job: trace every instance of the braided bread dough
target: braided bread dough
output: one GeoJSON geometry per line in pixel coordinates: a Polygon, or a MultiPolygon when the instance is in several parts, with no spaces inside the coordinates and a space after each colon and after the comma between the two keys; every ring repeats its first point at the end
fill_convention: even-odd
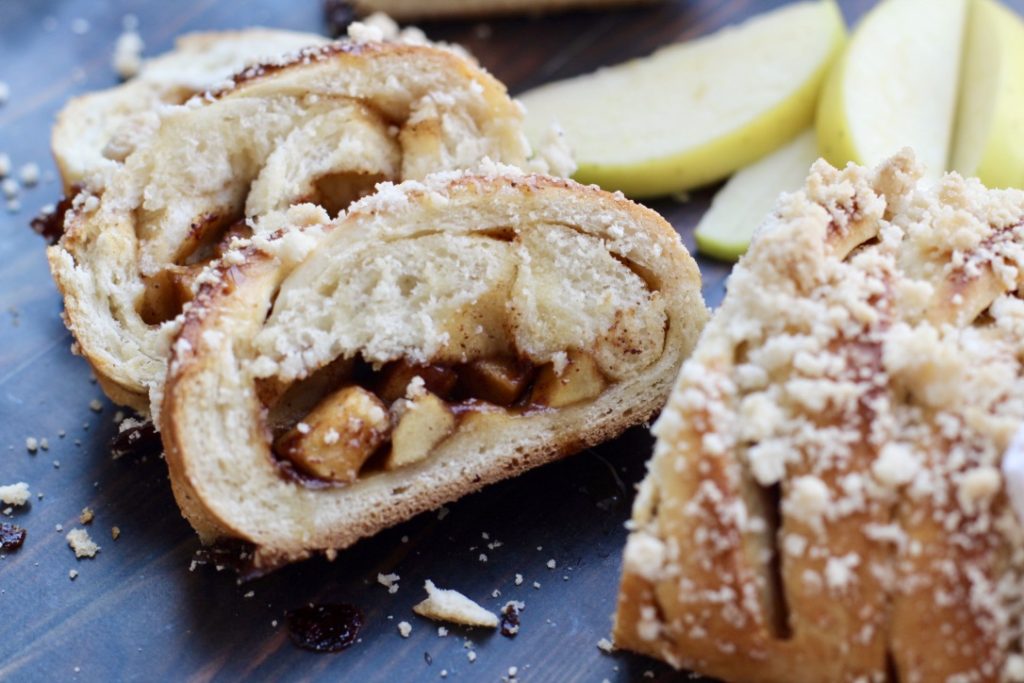
{"type": "Polygon", "coordinates": [[[1024,304],[1016,294],[1024,278],[1024,192],[987,190],[976,181],[949,174],[934,187],[919,185],[922,170],[906,151],[871,172],[853,165],[840,172],[818,161],[801,192],[783,197],[730,279],[728,296],[710,323],[657,424],[655,455],[634,507],[615,628],[616,644],[710,676],[739,681],[974,681],[1023,680],[1024,530],[1008,501],[1000,466],[1024,415],[1022,352],[1024,304]]]}
{"type": "Polygon", "coordinates": [[[66,322],[104,389],[113,400],[147,413],[149,390],[163,379],[167,342],[175,329],[174,318],[193,294],[195,281],[204,264],[224,250],[224,236],[262,229],[256,218],[299,202],[314,202],[334,213],[371,190],[377,181],[423,177],[432,171],[470,167],[487,157],[512,164],[525,165],[529,149],[521,130],[522,113],[499,82],[455,52],[430,46],[375,42],[344,42],[304,50],[282,61],[253,67],[236,76],[231,87],[163,114],[152,138],[115,169],[99,199],[82,193],[65,217],[65,236],[48,252],[52,272],[65,301],[66,322]]]}
{"type": "MultiPolygon", "coordinates": [[[[229,537],[255,544],[261,566],[303,558],[313,551],[336,549],[493,482],[602,441],[647,418],[659,408],[706,318],[697,268],[671,227],[656,213],[599,189],[501,167],[487,175],[437,174],[425,181],[382,186],[332,225],[309,256],[293,267],[273,240],[222,260],[217,278],[202,288],[175,343],[162,406],[163,436],[175,494],[188,519],[206,540],[229,537]],[[343,455],[358,458],[332,466],[343,455]]],[[[299,239],[300,230],[285,231],[283,241],[299,239]]]]}
{"type": "Polygon", "coordinates": [[[105,186],[107,178],[139,143],[147,139],[159,125],[158,109],[162,105],[181,104],[194,95],[216,87],[235,73],[250,65],[309,47],[326,44],[329,40],[316,34],[257,28],[236,31],[208,32],[185,34],[175,41],[175,50],[146,61],[138,76],[119,86],[72,98],[59,113],[51,138],[51,146],[63,181],[65,194],[73,196],[77,187],[99,191],[105,186]]]}

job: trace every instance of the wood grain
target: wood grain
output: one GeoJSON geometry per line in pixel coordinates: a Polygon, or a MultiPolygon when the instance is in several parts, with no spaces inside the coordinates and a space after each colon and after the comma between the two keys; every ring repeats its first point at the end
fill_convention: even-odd
{"type": "MultiPolygon", "coordinates": [[[[33,161],[43,168],[45,181],[21,195],[21,212],[0,214],[0,482],[27,481],[40,497],[12,517],[29,531],[23,549],[0,558],[0,680],[32,681],[305,679],[368,681],[439,680],[443,669],[451,680],[499,680],[515,665],[523,681],[618,681],[675,679],[677,675],[655,662],[626,654],[602,655],[595,643],[609,632],[629,504],[652,445],[646,431],[637,428],[613,442],[458,502],[444,519],[429,513],[342,553],[334,563],[315,559],[243,586],[209,568],[188,569],[197,541],[177,512],[160,458],[111,460],[107,445],[115,430],[115,408],[103,399],[98,413],[88,403],[102,397],[83,361],[69,353],[70,339],[60,320],[60,301],[49,278],[41,240],[27,229],[27,221],[41,206],[57,200],[58,186],[47,150],[48,131],[61,104],[71,95],[116,83],[109,61],[124,14],[136,14],[148,54],[166,50],[182,31],[262,25],[313,31],[324,30],[318,1],[183,0],[179,2],[0,0],[0,79],[10,84],[11,100],[0,108],[0,152],[8,152],[16,166],[33,161]],[[410,611],[426,578],[463,591],[492,609],[513,598],[526,601],[521,633],[513,641],[496,634],[450,627],[447,639],[410,611]],[[368,622],[357,645],[337,655],[313,655],[290,645],[282,625],[284,610],[312,601],[346,601],[364,608],[368,622]],[[96,511],[89,531],[103,548],[95,560],[76,561],[63,539],[85,505],[96,511]],[[393,596],[376,582],[377,573],[398,572],[401,589],[393,596]],[[28,454],[25,438],[48,438],[49,450],[28,454]],[[403,619],[413,623],[412,637],[401,639],[395,625],[403,619]],[[74,19],[88,20],[89,30],[80,36],[71,30],[74,19]],[[474,664],[467,661],[467,640],[479,656],[474,664]],[[109,532],[116,524],[123,533],[115,542],[109,532]]],[[[749,14],[783,4],[782,0],[680,0],[649,8],[554,17],[425,25],[429,35],[466,44],[513,92],[645,53],[666,42],[700,35],[749,14]]],[[[712,194],[705,189],[685,203],[664,200],[651,203],[673,223],[692,251],[692,230],[712,194]]],[[[728,266],[701,258],[705,294],[711,305],[721,301],[728,266]]],[[[849,20],[859,15],[870,1],[841,2],[849,20]]]]}

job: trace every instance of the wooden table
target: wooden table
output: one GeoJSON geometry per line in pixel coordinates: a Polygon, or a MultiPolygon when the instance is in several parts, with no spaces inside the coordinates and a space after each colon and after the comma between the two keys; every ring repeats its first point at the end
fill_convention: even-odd
{"type": "MultiPolygon", "coordinates": [[[[208,566],[188,571],[198,542],[172,500],[163,462],[159,458],[111,460],[108,443],[115,432],[116,408],[103,398],[82,360],[69,353],[71,340],[60,320],[61,305],[48,273],[41,241],[26,224],[41,206],[56,201],[59,190],[47,145],[54,115],[70,95],[116,83],[109,61],[125,13],[135,14],[149,55],[168,49],[174,36],[185,31],[260,25],[322,32],[320,0],[183,0],[179,2],[0,0],[0,79],[10,84],[10,101],[0,108],[0,147],[18,166],[35,161],[43,170],[43,183],[22,193],[20,213],[0,212],[0,485],[23,480],[42,496],[12,517],[29,532],[23,549],[0,558],[0,680],[161,680],[306,679],[373,681],[440,680],[499,680],[514,665],[523,681],[587,681],[670,680],[677,675],[655,662],[626,654],[604,655],[595,645],[609,633],[630,500],[652,446],[645,429],[635,429],[613,442],[452,504],[449,515],[427,514],[342,553],[333,564],[317,558],[244,585],[208,566]],[[494,633],[450,627],[448,638],[410,611],[427,579],[461,590],[492,609],[511,599],[526,601],[520,634],[513,640],[494,633]],[[315,655],[291,646],[282,623],[284,611],[310,602],[343,601],[361,606],[367,619],[359,643],[338,655],[315,655]],[[63,538],[86,505],[96,512],[89,530],[103,548],[94,560],[76,561],[63,538]],[[400,574],[400,590],[393,595],[375,581],[379,572],[400,574]],[[28,454],[25,438],[47,438],[50,449],[28,454]],[[400,638],[396,625],[404,619],[414,624],[410,638],[400,638]],[[467,660],[467,642],[478,655],[474,664],[467,660]],[[110,538],[113,525],[121,529],[119,541],[110,538]]],[[[424,25],[430,36],[464,43],[512,92],[643,54],[664,43],[701,34],[783,2],[682,0],[651,8],[548,18],[424,25]]],[[[692,230],[711,194],[705,190],[686,203],[666,200],[650,204],[669,218],[693,250],[692,230]]],[[[705,296],[712,306],[720,302],[729,266],[701,258],[705,296]]],[[[851,21],[871,2],[861,0],[841,3],[851,21]]]]}

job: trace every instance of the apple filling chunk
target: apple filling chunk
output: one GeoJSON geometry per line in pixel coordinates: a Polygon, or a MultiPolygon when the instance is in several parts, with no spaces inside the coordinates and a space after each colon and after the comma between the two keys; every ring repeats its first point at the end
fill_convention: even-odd
{"type": "Polygon", "coordinates": [[[385,443],[390,431],[390,420],[387,408],[373,393],[358,386],[347,386],[325,398],[301,421],[281,436],[275,444],[275,451],[312,476],[341,483],[350,483],[356,480],[363,465],[377,449],[385,443]]]}
{"type": "MultiPolygon", "coordinates": [[[[461,416],[474,412],[503,413],[511,418],[528,415],[531,411],[567,407],[594,399],[610,384],[594,355],[579,351],[566,351],[561,362],[537,366],[524,359],[510,356],[485,357],[456,365],[416,364],[401,359],[374,370],[366,363],[336,361],[300,383],[309,390],[340,382],[344,386],[326,395],[307,412],[291,413],[290,426],[273,441],[273,452],[306,475],[337,484],[350,484],[369,471],[390,471],[423,461],[459,428],[461,416]]],[[[269,393],[268,416],[283,416],[281,405],[291,393],[279,390],[269,393]]]]}
{"type": "Polygon", "coordinates": [[[456,417],[448,404],[434,394],[421,389],[413,398],[396,401],[392,408],[392,412],[395,416],[395,427],[391,437],[391,450],[385,462],[385,469],[392,470],[424,460],[436,446],[453,433],[457,424],[456,417]]]}

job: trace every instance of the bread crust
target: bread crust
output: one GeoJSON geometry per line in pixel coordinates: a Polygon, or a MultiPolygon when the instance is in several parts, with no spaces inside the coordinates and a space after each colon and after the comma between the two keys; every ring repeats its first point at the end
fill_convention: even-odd
{"type": "Polygon", "coordinates": [[[1024,583],[1024,532],[1008,500],[1015,493],[1001,471],[1024,412],[1018,399],[1024,386],[1019,333],[1024,306],[1017,296],[1024,259],[1024,192],[987,190],[976,181],[949,174],[935,187],[917,184],[923,171],[906,150],[872,171],[851,165],[840,172],[819,160],[801,192],[783,197],[731,277],[728,295],[703,334],[654,430],[658,443],[633,511],[614,629],[616,645],[710,676],[734,681],[1018,680],[1023,672],[1020,591],[1024,583]]]}
{"type": "Polygon", "coordinates": [[[274,316],[281,316],[282,284],[300,277],[266,254],[249,253],[241,264],[221,269],[225,277],[205,288],[187,314],[171,360],[163,406],[163,435],[174,491],[186,517],[207,541],[228,536],[255,544],[257,561],[267,567],[302,558],[313,552],[344,548],[366,536],[498,481],[606,440],[651,417],[659,409],[683,357],[689,352],[706,317],[697,268],[671,227],[654,213],[620,197],[564,179],[504,173],[488,176],[439,174],[423,184],[407,183],[361,201],[331,229],[330,236],[314,256],[329,262],[367,246],[421,239],[420,225],[431,225],[440,234],[492,234],[496,228],[517,233],[541,225],[569,225],[584,234],[600,236],[610,246],[647,269],[668,313],[663,352],[641,372],[614,383],[596,399],[577,405],[513,416],[502,411],[473,414],[424,461],[395,471],[374,473],[343,488],[313,490],[282,478],[273,464],[253,387],[255,343],[275,295],[274,316]],[[260,482],[240,493],[226,482],[240,478],[260,482]]]}

